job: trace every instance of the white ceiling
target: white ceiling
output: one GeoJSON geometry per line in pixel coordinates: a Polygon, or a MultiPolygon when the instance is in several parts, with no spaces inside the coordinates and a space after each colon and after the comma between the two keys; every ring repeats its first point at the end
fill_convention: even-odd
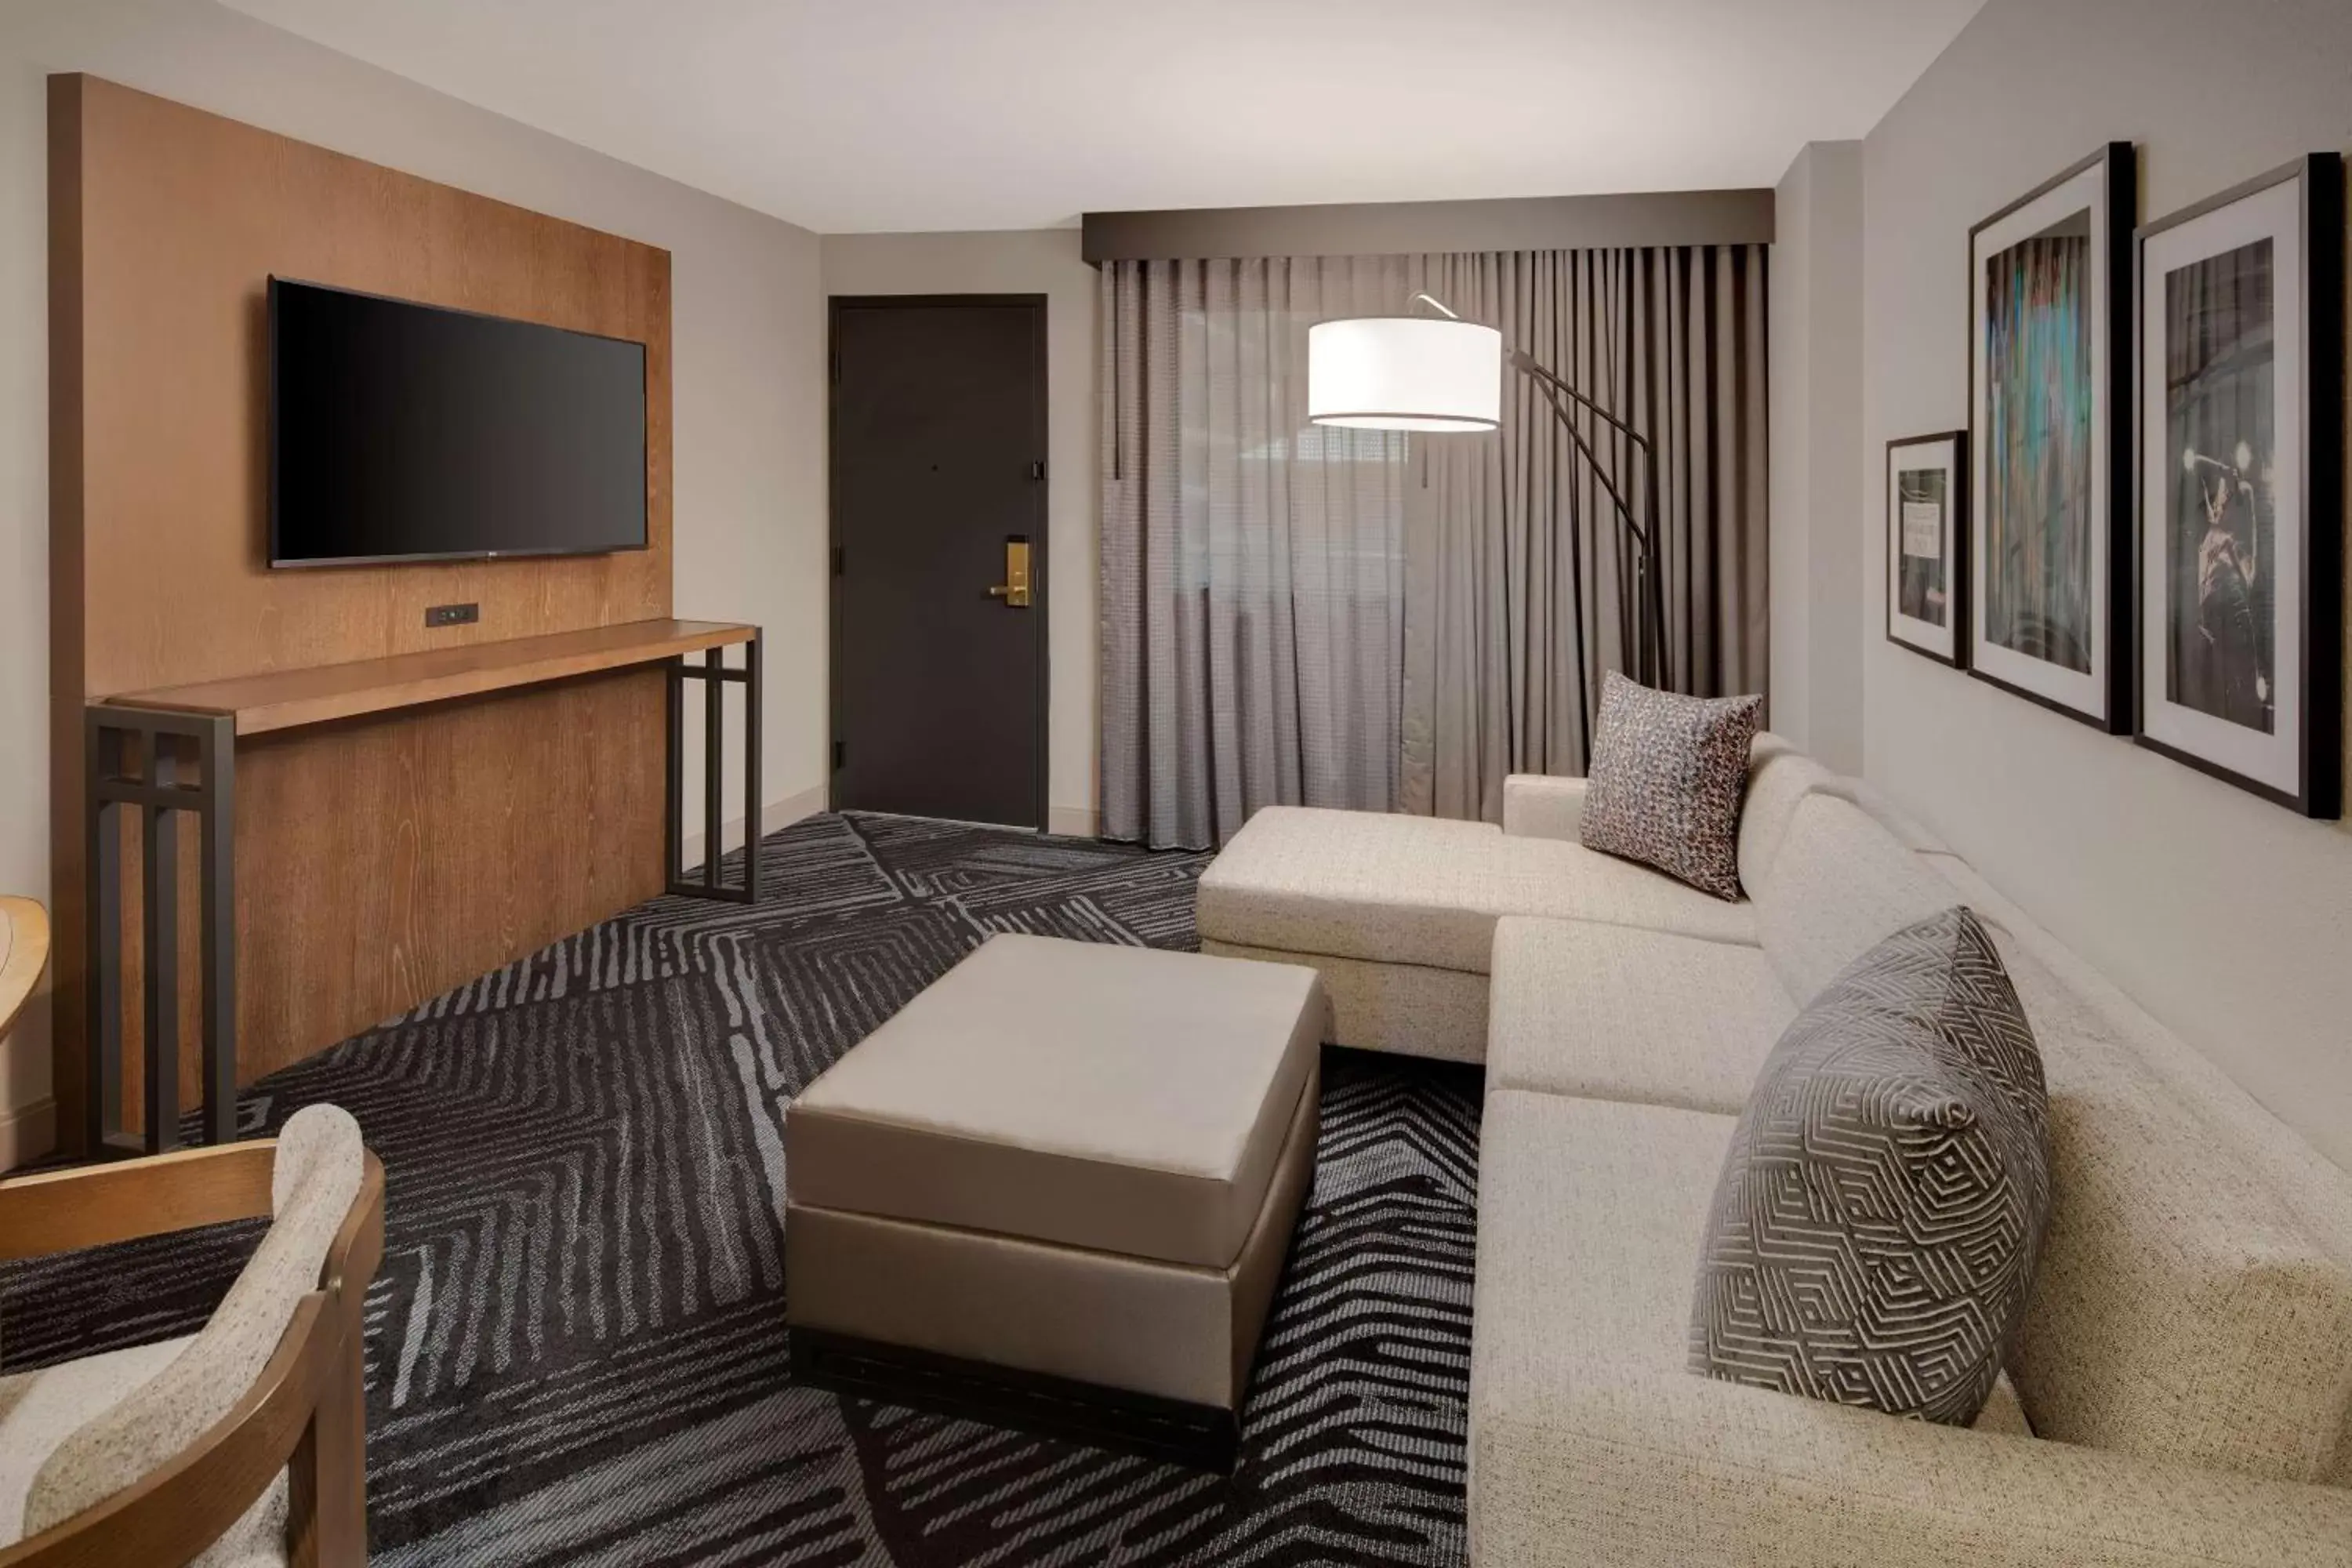
{"type": "Polygon", "coordinates": [[[1515,196],[1773,184],[1805,141],[1864,135],[1978,10],[1983,0],[230,0],[236,8],[485,108],[821,232],[1055,227],[1087,210],[1515,196]]]}

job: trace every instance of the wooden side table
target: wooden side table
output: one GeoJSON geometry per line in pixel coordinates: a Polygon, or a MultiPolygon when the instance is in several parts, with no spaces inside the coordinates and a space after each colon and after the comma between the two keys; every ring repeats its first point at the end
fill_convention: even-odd
{"type": "Polygon", "coordinates": [[[89,916],[87,1146],[91,1156],[163,1152],[178,1142],[178,879],[158,869],[178,866],[177,817],[194,816],[200,833],[199,902],[202,1082],[205,1102],[199,1141],[220,1145],[234,1140],[236,1121],[235,760],[237,740],[628,668],[667,666],[666,883],[668,893],[746,903],[757,902],[761,700],[761,628],[746,624],[657,619],[111,696],[85,707],[89,916]],[[134,1137],[112,1125],[127,1089],[122,1081],[122,810],[141,814],[145,1132],[134,1137]],[[744,686],[742,777],[751,840],[737,883],[720,880],[723,685],[744,686]],[[698,879],[688,879],[682,864],[686,682],[699,680],[705,703],[705,857],[698,879]],[[740,666],[726,665],[726,648],[743,648],[740,666]]]}

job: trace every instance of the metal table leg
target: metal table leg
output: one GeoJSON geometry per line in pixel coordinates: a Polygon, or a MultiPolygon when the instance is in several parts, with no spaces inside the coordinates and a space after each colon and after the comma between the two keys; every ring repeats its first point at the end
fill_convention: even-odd
{"type": "Polygon", "coordinates": [[[759,862],[762,686],[761,640],[756,637],[744,643],[744,663],[739,668],[728,668],[723,647],[706,650],[698,666],[685,655],[668,661],[667,707],[666,881],[668,893],[743,903],[756,902],[759,895],[759,862]],[[743,685],[745,690],[743,765],[747,836],[742,876],[733,887],[722,882],[720,867],[724,821],[724,685],[730,682],[743,685]],[[705,851],[698,879],[688,880],[684,866],[684,772],[686,681],[702,682],[705,718],[703,786],[705,851]]]}
{"type": "Polygon", "coordinates": [[[233,1141],[236,1125],[234,858],[234,720],[227,717],[92,703],[84,710],[89,873],[85,1139],[89,1152],[156,1152],[177,1145],[179,1060],[178,816],[194,814],[200,833],[199,921],[204,1114],[198,1138],[212,1144],[233,1141]],[[141,812],[144,1135],[123,1132],[121,809],[127,805],[141,812]],[[181,781],[182,752],[194,751],[194,779],[181,781]],[[128,742],[136,738],[138,768],[130,765],[128,742]]]}

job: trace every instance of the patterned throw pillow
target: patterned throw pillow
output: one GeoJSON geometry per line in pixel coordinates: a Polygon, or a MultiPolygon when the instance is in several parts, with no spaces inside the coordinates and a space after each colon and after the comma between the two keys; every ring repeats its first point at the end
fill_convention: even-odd
{"type": "Polygon", "coordinates": [[[1958,907],[1898,931],[1850,965],[1786,1031],[1769,1059],[1740,1120],[1710,1212],[1690,1331],[1690,1369],[1707,1376],[1951,1425],[1970,1424],[1985,1404],[2025,1310],[2050,1205],[2046,1097],[2037,1044],[2001,963],[1974,914],[1958,907]]]}
{"type": "Polygon", "coordinates": [[[1750,746],[1761,716],[1761,696],[1702,699],[1648,689],[1611,671],[1606,677],[1581,817],[1580,840],[1586,847],[1648,864],[1700,889],[1729,900],[1740,897],[1737,860],[1738,827],[1746,788],[1750,746]]]}

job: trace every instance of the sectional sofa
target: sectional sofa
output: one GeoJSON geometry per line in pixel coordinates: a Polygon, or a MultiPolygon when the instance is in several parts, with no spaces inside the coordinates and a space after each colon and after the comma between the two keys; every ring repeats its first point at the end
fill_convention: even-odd
{"type": "Polygon", "coordinates": [[[1512,778],[1502,826],[1280,807],[1255,816],[1202,879],[1198,913],[1204,951],[1313,965],[1327,978],[1337,1043],[1486,1063],[1469,1431],[1469,1553],[1475,1568],[1543,1564],[2098,1564],[2352,1565],[2352,1182],[2066,950],[1948,849],[1863,788],[1767,735],[1754,748],[1740,834],[1741,902],[1727,903],[1577,843],[1581,780],[1512,778]],[[1739,1109],[1780,1030],[1842,966],[1895,929],[1957,902],[1988,923],[2035,1029],[2050,1089],[2054,1206],[2032,1306],[1995,1398],[1973,1430],[1937,1426],[1703,1379],[1684,1369],[1702,1224],[1739,1109]]]}

